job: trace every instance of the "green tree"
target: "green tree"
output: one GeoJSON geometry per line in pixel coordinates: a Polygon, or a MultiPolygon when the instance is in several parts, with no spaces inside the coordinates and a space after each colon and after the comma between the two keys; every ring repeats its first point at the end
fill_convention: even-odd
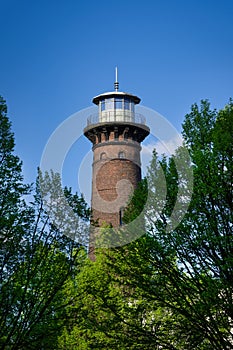
{"type": "MultiPolygon", "coordinates": [[[[169,224],[176,196],[180,187],[185,183],[184,179],[179,180],[179,175],[174,166],[182,159],[184,163],[182,148],[178,149],[175,155],[166,163],[162,159],[162,165],[166,179],[167,187],[167,197],[164,209],[158,217],[157,211],[146,213],[149,234],[152,238],[142,267],[149,265],[154,269],[154,274],[158,277],[155,285],[147,281],[147,273],[142,269],[129,279],[140,280],[140,285],[145,287],[142,292],[149,302],[159,299],[163,305],[169,306],[174,317],[182,317],[182,323],[175,323],[173,344],[183,349],[230,349],[233,343],[232,334],[232,268],[233,264],[232,255],[233,242],[232,237],[232,132],[233,106],[231,101],[222,111],[211,111],[208,101],[202,101],[200,109],[196,104],[192,106],[191,113],[186,116],[183,126],[183,134],[186,146],[191,154],[194,179],[194,184],[192,200],[183,220],[177,228],[170,232],[166,229],[169,224]],[[146,277],[139,279],[139,274],[146,277]]],[[[156,170],[154,165],[150,170],[148,178],[149,188],[153,189],[154,177],[156,170]]],[[[132,257],[128,273],[132,275],[134,262],[132,257]]],[[[177,208],[182,208],[182,203],[177,208]]]]}
{"type": "Polygon", "coordinates": [[[1,284],[8,275],[8,274],[13,272],[17,263],[21,256],[21,253],[25,250],[25,245],[22,241],[23,233],[24,235],[23,227],[28,228],[30,224],[27,219],[30,211],[26,206],[23,197],[29,193],[29,186],[24,185],[21,171],[22,164],[18,157],[13,154],[14,146],[14,136],[10,130],[11,126],[7,116],[7,107],[2,97],[0,97],[0,221],[1,265],[0,275],[1,277],[1,284]],[[15,254],[15,247],[17,250],[17,254],[15,254]]]}
{"type": "MultiPolygon", "coordinates": [[[[64,311],[67,303],[61,291],[66,282],[78,269],[80,259],[85,256],[85,252],[81,254],[81,246],[62,232],[61,227],[57,227],[48,215],[40,189],[38,180],[33,202],[29,204],[25,202],[26,194],[32,194],[29,186],[23,184],[23,180],[21,168],[22,164],[18,157],[14,155],[14,136],[10,130],[11,126],[7,116],[7,108],[5,102],[1,97],[0,104],[0,231],[0,349],[57,349],[56,341],[60,331],[64,327],[65,317],[64,311]]],[[[61,190],[61,186],[55,175],[57,191],[62,191],[78,217],[79,215],[83,216],[83,220],[87,220],[88,212],[84,199],[72,194],[70,189],[61,190]]],[[[47,187],[54,185],[53,180],[47,178],[47,187]]],[[[83,228],[76,225],[76,230],[83,228]]]]}
{"type": "Polygon", "coordinates": [[[72,322],[68,324],[59,340],[60,349],[66,349],[66,344],[70,344],[70,348],[77,349],[107,348],[112,349],[198,349],[202,350],[213,349],[231,349],[233,344],[232,331],[233,250],[232,229],[232,163],[233,107],[232,100],[222,111],[211,110],[208,101],[202,101],[200,107],[196,103],[192,106],[190,114],[186,115],[183,127],[184,146],[189,150],[192,161],[187,157],[183,147],[179,148],[174,156],[159,158],[155,152],[148,171],[147,186],[141,186],[135,194],[125,215],[125,221],[132,224],[124,226],[121,234],[128,234],[126,230],[138,230],[136,218],[144,205],[144,213],[145,235],[124,247],[107,250],[97,258],[96,264],[89,261],[77,278],[77,284],[80,288],[69,311],[72,322]],[[192,199],[187,210],[187,201],[192,189],[187,182],[192,171],[194,176],[192,199]],[[184,178],[180,177],[180,170],[187,169],[184,178]],[[177,227],[176,222],[183,217],[182,221],[177,227]]]}
{"type": "MultiPolygon", "coordinates": [[[[105,348],[110,349],[160,349],[162,344],[167,349],[175,349],[171,341],[167,341],[171,335],[170,330],[171,325],[177,322],[171,313],[168,307],[161,307],[160,302],[154,299],[149,305],[148,300],[144,298],[138,285],[138,279],[136,284],[132,277],[128,272],[129,267],[127,264],[131,252],[138,264],[143,260],[140,254],[140,250],[146,239],[142,238],[138,241],[129,245],[130,252],[126,249],[109,251],[109,255],[98,253],[95,263],[87,259],[80,273],[66,287],[65,294],[73,296],[72,304],[68,307],[67,323],[63,330],[63,334],[59,337],[58,346],[59,349],[101,349],[105,348]],[[128,256],[122,261],[124,254],[128,256]]],[[[147,276],[151,276],[151,272],[148,267],[147,276]]]]}

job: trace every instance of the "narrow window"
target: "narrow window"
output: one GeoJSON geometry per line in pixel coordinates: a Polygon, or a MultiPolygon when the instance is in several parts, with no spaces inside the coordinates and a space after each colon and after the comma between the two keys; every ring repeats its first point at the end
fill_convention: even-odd
{"type": "Polygon", "coordinates": [[[135,105],[133,101],[131,101],[131,108],[130,108],[133,113],[134,111],[135,107],[134,109],[135,105]]]}
{"type": "Polygon", "coordinates": [[[122,109],[122,99],[116,98],[115,101],[115,108],[118,109],[122,109]]]}
{"type": "Polygon", "coordinates": [[[119,225],[122,226],[123,224],[124,209],[122,206],[119,211],[119,225]]]}
{"type": "Polygon", "coordinates": [[[125,158],[125,152],[121,151],[120,151],[118,155],[119,158],[125,158]]]}
{"type": "Polygon", "coordinates": [[[105,99],[105,102],[106,110],[113,109],[114,109],[114,99],[105,99]]]}
{"type": "Polygon", "coordinates": [[[129,110],[130,108],[130,100],[129,99],[125,99],[124,102],[124,109],[125,109],[129,110]]]}
{"type": "Polygon", "coordinates": [[[103,152],[100,154],[100,159],[103,160],[101,159],[106,159],[106,154],[107,153],[103,152]]]}
{"type": "Polygon", "coordinates": [[[105,109],[105,101],[103,99],[101,102],[101,111],[104,111],[105,109]]]}

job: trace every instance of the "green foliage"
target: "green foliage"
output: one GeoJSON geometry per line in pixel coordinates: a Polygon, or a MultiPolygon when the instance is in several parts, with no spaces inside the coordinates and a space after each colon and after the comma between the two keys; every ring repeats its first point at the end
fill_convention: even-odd
{"type": "MultiPolygon", "coordinates": [[[[160,323],[163,316],[159,307],[154,314],[152,311],[152,305],[148,308],[147,302],[141,298],[137,287],[134,291],[129,287],[126,281],[117,275],[115,270],[109,264],[109,260],[111,255],[107,257],[99,253],[95,263],[87,261],[81,272],[77,277],[75,283],[68,284],[66,293],[72,293],[74,297],[72,306],[70,307],[69,316],[70,323],[65,327],[62,335],[59,339],[59,349],[101,349],[105,348],[110,349],[150,349],[152,344],[156,345],[156,341],[147,329],[153,328],[155,314],[160,323]],[[147,324],[144,329],[141,328],[145,314],[147,317],[147,324]]],[[[115,256],[114,261],[118,260],[115,256]]]]}
{"type": "Polygon", "coordinates": [[[67,287],[65,293],[71,290],[74,296],[74,301],[69,310],[70,322],[64,329],[59,341],[59,349],[159,349],[188,350],[231,349],[233,344],[232,333],[233,314],[232,301],[233,280],[232,271],[233,264],[232,215],[232,133],[233,106],[232,101],[221,111],[211,111],[208,101],[202,101],[200,107],[196,104],[192,106],[191,111],[185,118],[183,129],[184,145],[177,150],[176,154],[168,159],[165,157],[159,158],[155,152],[148,171],[147,180],[142,183],[136,191],[125,213],[124,224],[120,234],[131,235],[127,230],[137,229],[136,219],[140,212],[144,214],[145,235],[124,247],[106,250],[98,254],[95,263],[87,261],[72,286],[67,287]],[[184,148],[188,149],[192,158],[191,163],[184,148]],[[180,218],[184,218],[179,225],[174,225],[180,218]],[[192,194],[192,199],[188,208],[188,199],[192,194]],[[189,181],[193,172],[194,182],[189,181]]]}
{"type": "Polygon", "coordinates": [[[134,193],[133,197],[131,199],[129,204],[124,213],[123,221],[125,225],[126,224],[132,221],[140,215],[144,209],[147,199],[148,188],[146,179],[143,179],[138,185],[137,189],[134,193]]]}
{"type": "Polygon", "coordinates": [[[87,246],[88,242],[89,228],[87,227],[90,211],[84,200],[83,196],[79,197],[77,193],[73,195],[71,190],[66,187],[63,189],[62,187],[60,174],[52,172],[46,172],[43,175],[39,170],[38,183],[39,193],[50,222],[55,229],[79,244],[83,246],[87,246]]]}
{"type": "MultiPolygon", "coordinates": [[[[124,224],[119,230],[115,230],[115,239],[119,239],[124,235],[131,238],[135,232],[141,237],[122,247],[107,249],[96,249],[96,262],[86,259],[86,251],[79,245],[86,240],[89,211],[83,198],[72,194],[71,189],[62,189],[60,175],[53,173],[39,174],[34,202],[29,206],[24,200],[31,187],[23,184],[20,160],[14,154],[14,138],[11,132],[5,102],[1,98],[0,103],[0,302],[0,349],[123,349],[227,350],[232,348],[233,303],[232,299],[233,281],[232,198],[232,169],[233,105],[232,101],[221,111],[211,110],[209,101],[202,101],[200,105],[194,104],[185,118],[183,125],[184,144],[169,159],[165,156],[159,157],[155,151],[148,170],[147,179],[142,181],[135,192],[124,215],[124,224]],[[191,162],[187,154],[187,148],[191,156],[191,162]]],[[[114,228],[104,226],[101,231],[102,236],[112,239],[114,228]]]]}
{"type": "MultiPolygon", "coordinates": [[[[44,207],[44,202],[39,189],[39,179],[37,183],[37,187],[33,202],[29,204],[25,202],[26,195],[30,193],[30,187],[24,184],[21,170],[22,164],[18,157],[14,155],[14,137],[10,129],[11,126],[7,116],[7,108],[5,102],[1,97],[0,102],[0,349],[57,349],[57,338],[66,321],[64,311],[69,300],[62,295],[62,287],[78,269],[80,257],[80,246],[68,237],[52,223],[44,207]]],[[[81,215],[87,220],[88,210],[83,198],[76,195],[72,195],[71,190],[65,189],[65,195],[72,206],[76,216],[81,215]]],[[[53,179],[46,177],[48,188],[56,177],[55,173],[53,179]]],[[[59,186],[60,182],[56,181],[56,188],[59,193],[64,192],[59,186]]]]}

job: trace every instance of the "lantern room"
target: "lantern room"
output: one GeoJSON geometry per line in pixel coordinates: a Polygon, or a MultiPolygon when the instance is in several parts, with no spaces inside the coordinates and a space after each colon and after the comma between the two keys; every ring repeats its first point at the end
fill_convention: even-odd
{"type": "Polygon", "coordinates": [[[98,123],[106,122],[118,122],[135,123],[135,105],[139,103],[141,99],[136,96],[127,93],[116,91],[112,92],[108,92],[94,97],[93,101],[98,107],[98,114],[99,118],[98,123]]]}

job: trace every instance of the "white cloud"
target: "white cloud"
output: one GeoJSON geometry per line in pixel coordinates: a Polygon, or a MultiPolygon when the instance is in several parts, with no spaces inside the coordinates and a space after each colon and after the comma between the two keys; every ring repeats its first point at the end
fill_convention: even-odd
{"type": "Polygon", "coordinates": [[[182,145],[183,139],[182,141],[182,136],[179,134],[177,134],[174,138],[167,140],[158,140],[142,146],[142,154],[151,154],[151,156],[153,151],[155,148],[159,156],[160,155],[164,154],[169,155],[174,154],[176,149],[180,146],[182,145]]]}
{"type": "Polygon", "coordinates": [[[163,154],[170,156],[170,155],[175,153],[175,151],[178,147],[182,145],[183,140],[181,134],[176,134],[174,138],[167,140],[155,140],[145,145],[142,145],[141,157],[142,161],[142,169],[144,174],[147,172],[146,169],[150,162],[152,158],[153,151],[156,150],[159,156],[163,154]]]}

